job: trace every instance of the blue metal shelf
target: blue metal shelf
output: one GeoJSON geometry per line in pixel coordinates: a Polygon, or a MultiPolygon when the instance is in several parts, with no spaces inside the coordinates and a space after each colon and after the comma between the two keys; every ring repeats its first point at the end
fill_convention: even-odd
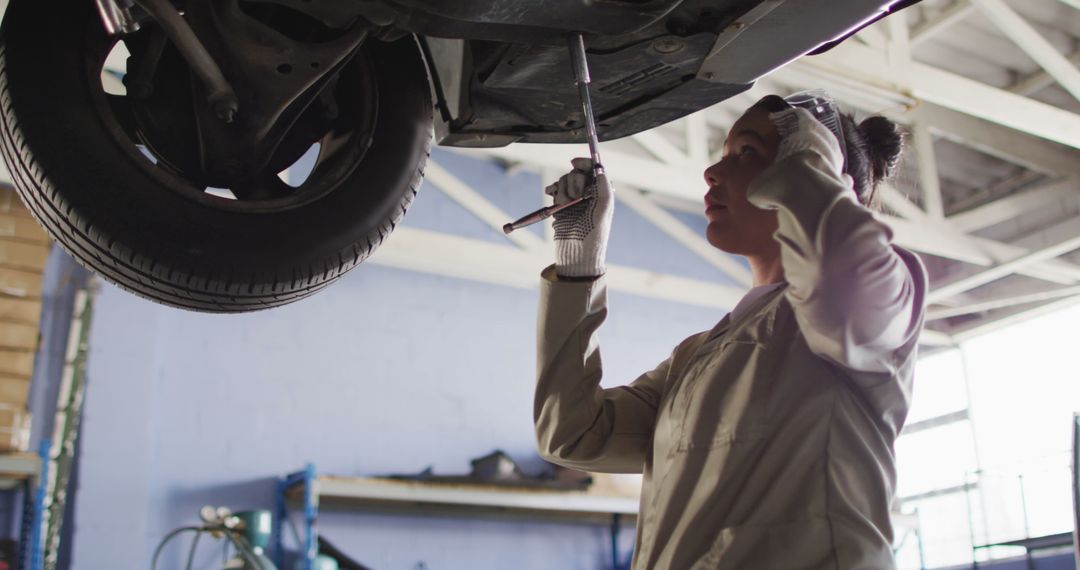
{"type": "Polygon", "coordinates": [[[453,484],[365,477],[318,476],[312,463],[303,470],[288,475],[278,480],[276,501],[277,521],[274,528],[275,563],[284,568],[283,528],[288,512],[288,501],[298,499],[295,489],[302,488],[302,500],[305,522],[305,531],[302,537],[305,556],[304,570],[310,570],[318,553],[317,519],[321,498],[355,508],[363,506],[381,509],[388,507],[426,513],[448,511],[458,514],[476,514],[485,515],[513,513],[531,519],[562,519],[604,521],[611,523],[614,553],[615,541],[623,521],[636,519],[639,500],[635,497],[604,496],[577,491],[513,488],[490,485],[453,484]]]}

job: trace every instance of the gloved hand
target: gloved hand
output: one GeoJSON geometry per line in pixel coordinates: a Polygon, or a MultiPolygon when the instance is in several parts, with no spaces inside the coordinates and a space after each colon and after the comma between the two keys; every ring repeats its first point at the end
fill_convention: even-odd
{"type": "Polygon", "coordinates": [[[808,110],[796,107],[769,114],[770,119],[774,124],[782,138],[774,164],[800,151],[810,150],[821,156],[832,173],[839,179],[843,179],[846,186],[853,189],[853,179],[843,172],[844,166],[844,156],[838,140],[828,128],[814,117],[808,110]]]}
{"type": "Polygon", "coordinates": [[[593,194],[591,198],[555,214],[553,223],[556,254],[556,275],[567,277],[593,277],[601,275],[606,271],[605,256],[614,207],[613,198],[613,189],[605,176],[596,177],[595,184],[586,187],[592,172],[592,161],[588,158],[574,158],[572,162],[573,170],[545,189],[545,193],[554,197],[554,205],[560,205],[586,194],[593,194]]]}

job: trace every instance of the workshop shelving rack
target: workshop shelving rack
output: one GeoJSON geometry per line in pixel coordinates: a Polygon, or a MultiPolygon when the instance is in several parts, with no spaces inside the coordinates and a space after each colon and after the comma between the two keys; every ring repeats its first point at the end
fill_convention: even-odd
{"type": "Polygon", "coordinates": [[[0,491],[22,491],[22,521],[19,538],[19,555],[18,568],[22,570],[42,570],[44,563],[44,516],[46,493],[44,482],[47,478],[48,461],[50,448],[49,441],[44,441],[38,454],[22,452],[0,453],[0,491]]]}
{"type": "Polygon", "coordinates": [[[613,560],[617,559],[616,539],[621,523],[637,520],[638,498],[600,495],[585,492],[474,484],[451,483],[366,477],[343,477],[318,475],[313,464],[308,464],[305,469],[280,478],[277,487],[273,545],[276,564],[283,568],[283,527],[288,516],[290,503],[302,507],[304,520],[302,537],[305,569],[310,570],[318,552],[317,518],[321,505],[370,512],[409,512],[428,515],[435,514],[460,516],[506,517],[583,522],[603,522],[612,524],[612,546],[613,560]]]}

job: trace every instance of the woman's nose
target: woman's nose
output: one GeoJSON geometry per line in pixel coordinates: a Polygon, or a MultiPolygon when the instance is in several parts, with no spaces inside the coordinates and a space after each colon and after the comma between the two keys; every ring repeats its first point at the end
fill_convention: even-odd
{"type": "Polygon", "coordinates": [[[722,173],[721,168],[722,160],[705,169],[704,174],[704,180],[709,187],[718,186],[722,178],[722,173]]]}

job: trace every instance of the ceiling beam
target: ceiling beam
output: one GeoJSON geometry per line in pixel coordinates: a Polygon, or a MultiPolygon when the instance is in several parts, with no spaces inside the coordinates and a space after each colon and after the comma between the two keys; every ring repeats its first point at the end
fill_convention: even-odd
{"type": "Polygon", "coordinates": [[[878,187],[878,194],[886,206],[898,215],[905,219],[915,221],[926,219],[927,215],[925,211],[909,200],[897,189],[893,186],[887,183],[881,183],[878,187]]]}
{"type": "MultiPolygon", "coordinates": [[[[963,233],[942,220],[932,218],[893,187],[886,185],[881,188],[882,199],[889,208],[900,214],[903,218],[884,215],[879,216],[892,228],[896,244],[919,252],[984,266],[990,266],[1031,253],[1028,249],[1009,244],[1005,244],[963,233]]],[[[1071,284],[1080,282],[1080,267],[1059,260],[1047,260],[1019,268],[1017,272],[1030,277],[1061,284],[1071,284]]]]}
{"type": "Polygon", "coordinates": [[[1002,0],[971,0],[974,6],[1028,55],[1033,59],[1068,92],[1080,101],[1080,71],[1030,24],[1013,10],[1002,0]]]}
{"type": "Polygon", "coordinates": [[[650,222],[661,231],[741,285],[748,287],[753,286],[753,279],[750,270],[736,260],[732,256],[721,251],[711,244],[701,235],[688,227],[640,192],[632,188],[623,187],[616,194],[616,200],[625,205],[650,222]]]}
{"type": "MultiPolygon", "coordinates": [[[[601,143],[601,154],[608,178],[616,187],[624,185],[669,194],[691,200],[700,200],[706,191],[701,172],[686,168],[677,168],[659,161],[642,158],[612,149],[608,143],[601,143]]],[[[534,167],[547,167],[565,172],[570,170],[572,157],[589,155],[585,145],[565,144],[538,144],[516,143],[505,147],[474,149],[447,148],[449,150],[470,156],[488,156],[508,161],[528,164],[534,167]]]]}
{"type": "Polygon", "coordinates": [[[910,34],[910,41],[913,48],[934,37],[965,18],[973,12],[974,8],[968,0],[957,0],[947,8],[938,14],[921,22],[914,27],[910,34]]]}
{"type": "MultiPolygon", "coordinates": [[[[1024,254],[1027,250],[1014,246],[971,236],[957,240],[958,232],[943,230],[939,227],[888,216],[882,216],[894,231],[897,244],[916,251],[987,267],[1024,254]]],[[[604,158],[608,176],[617,187],[624,186],[662,193],[693,201],[700,201],[704,191],[704,183],[697,172],[605,149],[601,153],[604,158]]],[[[581,154],[582,145],[534,144],[517,143],[506,147],[482,149],[447,149],[472,156],[491,156],[514,162],[529,164],[538,169],[549,168],[569,170],[569,157],[581,154]]],[[[1067,263],[1050,260],[1036,263],[1022,269],[1023,274],[1061,284],[1072,284],[1080,280],[1080,268],[1067,263]]]]}
{"type": "Polygon", "coordinates": [[[911,128],[912,145],[915,152],[918,168],[920,188],[922,193],[925,210],[930,217],[936,219],[944,219],[944,209],[941,185],[934,145],[933,137],[928,127],[923,122],[914,122],[911,128]]]}
{"type": "Polygon", "coordinates": [[[1080,286],[1070,286],[1051,290],[991,299],[960,306],[929,309],[926,316],[927,321],[940,320],[965,315],[1021,305],[1058,299],[1080,295],[1080,286]]]}
{"type": "Polygon", "coordinates": [[[1046,174],[1080,176],[1080,166],[1075,149],[925,101],[918,101],[907,94],[880,85],[868,83],[830,71],[826,68],[796,62],[769,76],[793,89],[824,88],[841,103],[870,114],[883,114],[892,120],[905,125],[921,122],[938,136],[998,158],[1046,174]]]}
{"type": "Polygon", "coordinates": [[[904,74],[908,73],[912,57],[910,38],[910,31],[905,14],[901,15],[895,15],[884,20],[884,24],[888,31],[888,38],[886,50],[890,62],[897,73],[904,74]]]}
{"type": "Polygon", "coordinates": [[[951,226],[962,232],[974,232],[1014,218],[1029,212],[1041,209],[1068,199],[1080,200],[1080,181],[1072,179],[1058,181],[1033,189],[1010,195],[960,213],[949,216],[947,220],[951,226]]]}
{"type": "Polygon", "coordinates": [[[706,120],[706,114],[702,111],[690,115],[684,118],[686,142],[688,151],[688,157],[691,163],[700,165],[704,168],[707,167],[710,161],[709,152],[709,141],[708,126],[706,120]]]}
{"type": "Polygon", "coordinates": [[[844,42],[823,55],[800,59],[806,66],[815,68],[824,73],[841,76],[889,91],[906,94],[944,107],[1075,148],[1080,148],[1080,115],[1037,101],[919,62],[912,62],[910,74],[906,78],[896,78],[891,71],[886,54],[854,42],[844,42]]]}
{"type": "MultiPolygon", "coordinates": [[[[986,269],[953,280],[948,283],[934,286],[927,297],[927,302],[931,304],[940,302],[944,298],[979,287],[1017,272],[1024,267],[1039,261],[1050,259],[1080,248],[1080,230],[1070,237],[1048,246],[1033,250],[1009,260],[986,269]]],[[[1070,226],[1076,226],[1079,219],[1068,222],[1070,226]]]]}
{"type": "MultiPolygon", "coordinates": [[[[1026,96],[1030,95],[1047,87],[1056,81],[1045,69],[1040,69],[1019,79],[1007,88],[1011,92],[1026,96]]],[[[1080,51],[1075,51],[1067,57],[1069,63],[1074,66],[1080,65],[1080,51]]]]}
{"type": "Polygon", "coordinates": [[[655,129],[653,129],[634,134],[631,138],[643,148],[659,160],[669,165],[673,166],[684,165],[688,163],[689,158],[685,152],[678,148],[655,129]]]}
{"type": "Polygon", "coordinates": [[[919,338],[919,344],[924,346],[941,347],[948,347],[953,346],[957,343],[948,334],[938,331],[924,328],[921,332],[919,338]]]}
{"type": "MultiPolygon", "coordinates": [[[[429,161],[426,167],[425,179],[435,187],[478,218],[497,231],[502,232],[503,225],[515,218],[500,209],[484,197],[448,171],[433,161],[429,161]]],[[[527,231],[519,231],[505,235],[509,240],[526,250],[535,251],[544,251],[548,247],[544,240],[527,231]]]]}
{"type": "Polygon", "coordinates": [[[981,321],[971,325],[957,328],[955,332],[950,332],[950,336],[957,342],[964,342],[973,338],[1028,320],[1047,314],[1067,309],[1080,303],[1080,296],[1069,296],[1055,301],[1051,301],[1034,308],[1019,310],[1010,315],[990,321],[981,321]]]}
{"type": "Polygon", "coordinates": [[[929,104],[921,106],[908,114],[911,120],[923,122],[935,133],[944,138],[995,157],[1053,176],[1080,176],[1080,163],[1075,149],[997,124],[936,105],[929,104]]]}
{"type": "MultiPolygon", "coordinates": [[[[534,289],[540,284],[540,272],[553,262],[550,255],[526,251],[512,246],[404,226],[396,228],[392,238],[383,243],[365,263],[519,288],[534,289]]],[[[678,302],[720,310],[730,310],[745,295],[745,289],[693,279],[609,264],[606,281],[610,290],[668,301],[678,302]]]]}
{"type": "Polygon", "coordinates": [[[887,48],[888,40],[885,34],[880,31],[879,27],[875,25],[871,25],[856,32],[855,37],[870,47],[883,50],[887,48]]]}

